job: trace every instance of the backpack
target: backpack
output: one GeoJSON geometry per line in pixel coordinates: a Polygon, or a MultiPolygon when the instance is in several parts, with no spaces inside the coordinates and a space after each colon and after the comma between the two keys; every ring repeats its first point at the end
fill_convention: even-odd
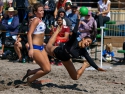
{"type": "Polygon", "coordinates": [[[5,42],[5,47],[14,47],[15,40],[12,38],[12,36],[8,37],[6,37],[5,42]]]}

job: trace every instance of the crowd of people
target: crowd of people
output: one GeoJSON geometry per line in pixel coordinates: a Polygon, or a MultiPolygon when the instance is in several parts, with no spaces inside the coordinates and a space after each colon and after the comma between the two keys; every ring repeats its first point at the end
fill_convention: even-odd
{"type": "Polygon", "coordinates": [[[77,80],[81,76],[85,69],[91,65],[93,67],[99,71],[106,71],[103,69],[98,67],[89,55],[90,54],[86,51],[86,47],[89,47],[91,44],[96,38],[95,39],[96,34],[101,32],[96,32],[97,27],[103,26],[105,22],[109,21],[110,19],[110,9],[111,1],[109,0],[100,0],[96,3],[98,3],[98,10],[95,16],[93,16],[91,11],[89,10],[87,15],[81,18],[78,8],[77,4],[72,2],[71,0],[59,0],[56,2],[53,0],[21,0],[23,1],[17,0],[10,0],[13,2],[8,2],[5,8],[5,4],[1,1],[0,2],[0,30],[2,30],[1,36],[2,44],[2,48],[0,52],[0,55],[4,53],[5,42],[7,38],[11,37],[14,41],[14,49],[18,56],[18,62],[22,62],[23,58],[25,58],[21,50],[25,50],[26,55],[33,59],[40,67],[40,68],[33,70],[27,70],[27,71],[26,75],[22,78],[23,82],[27,77],[27,82],[31,83],[42,76],[46,75],[47,74],[51,71],[51,63],[56,57],[56,61],[60,62],[62,63],[58,65],[64,65],[72,79],[77,80]],[[76,58],[80,56],[84,56],[87,61],[88,62],[84,62],[81,68],[77,70],[75,69],[73,64],[72,63],[71,58],[76,58]],[[30,78],[27,76],[34,75],[30,78]]]}

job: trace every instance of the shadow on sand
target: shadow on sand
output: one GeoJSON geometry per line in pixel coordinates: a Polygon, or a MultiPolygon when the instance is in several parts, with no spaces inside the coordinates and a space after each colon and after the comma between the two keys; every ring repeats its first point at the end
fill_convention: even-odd
{"type": "Polygon", "coordinates": [[[77,89],[78,84],[68,85],[60,85],[60,86],[56,84],[51,83],[43,84],[45,85],[39,84],[34,83],[30,85],[29,85],[25,82],[23,82],[20,80],[16,80],[12,82],[9,82],[8,81],[7,86],[14,86],[16,88],[21,88],[26,86],[30,86],[31,87],[35,89],[42,90],[42,87],[49,87],[49,88],[53,87],[61,89],[70,89],[80,91],[89,92],[86,90],[82,90],[78,88],[77,89]]]}

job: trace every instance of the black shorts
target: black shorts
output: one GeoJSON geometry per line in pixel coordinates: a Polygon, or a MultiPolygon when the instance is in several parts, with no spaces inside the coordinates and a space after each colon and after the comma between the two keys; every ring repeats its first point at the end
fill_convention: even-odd
{"type": "Polygon", "coordinates": [[[70,56],[66,51],[66,50],[61,47],[58,47],[54,49],[54,53],[55,57],[56,58],[62,61],[68,61],[71,57],[70,56]]]}

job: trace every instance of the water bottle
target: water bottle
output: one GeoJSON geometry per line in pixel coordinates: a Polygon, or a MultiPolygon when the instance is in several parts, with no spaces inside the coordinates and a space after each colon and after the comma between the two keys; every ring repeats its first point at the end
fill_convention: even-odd
{"type": "Polygon", "coordinates": [[[111,53],[109,56],[111,62],[112,58],[111,53]]]}
{"type": "Polygon", "coordinates": [[[22,61],[24,62],[22,63],[26,63],[26,61],[24,57],[22,61]]]}

